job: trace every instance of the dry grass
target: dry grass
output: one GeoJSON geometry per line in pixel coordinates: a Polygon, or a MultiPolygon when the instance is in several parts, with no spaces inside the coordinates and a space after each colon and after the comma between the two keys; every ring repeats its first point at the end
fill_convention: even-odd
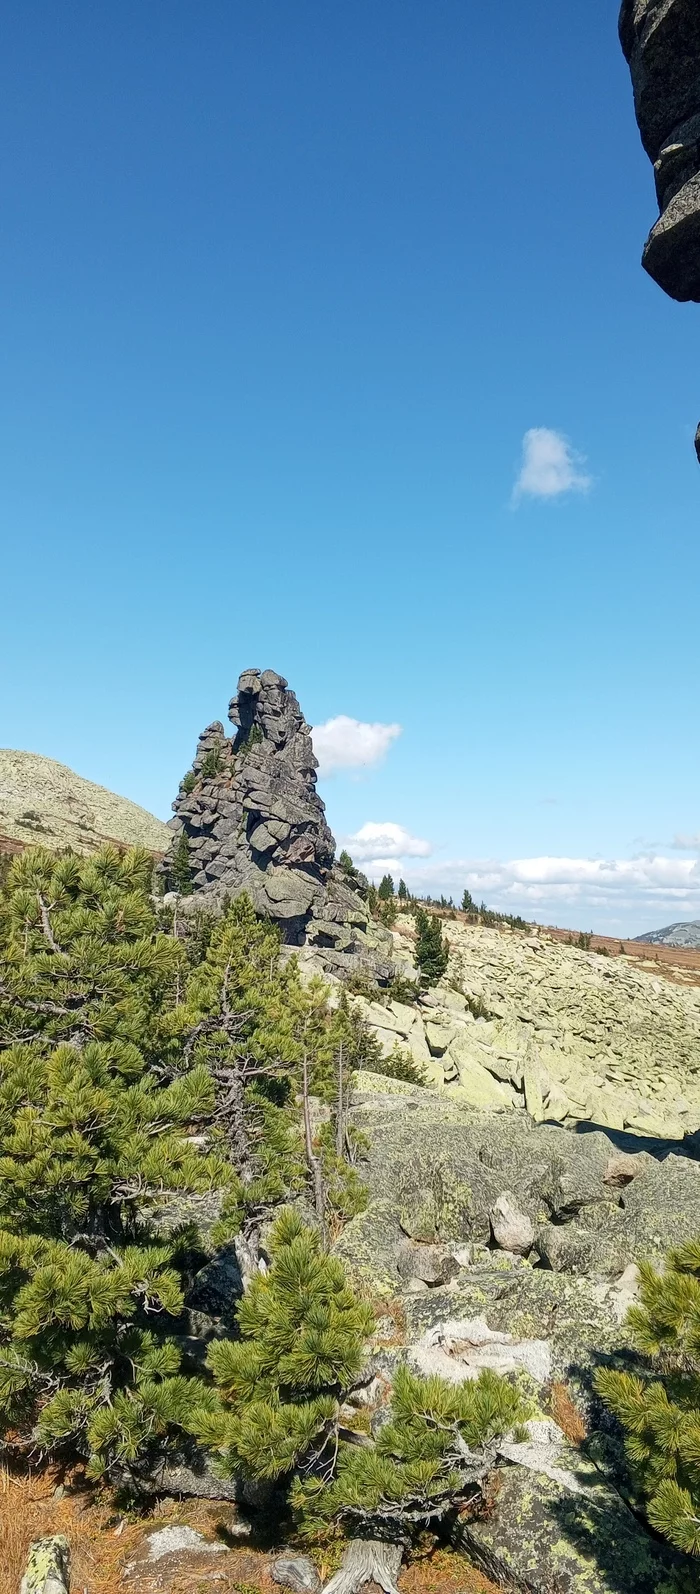
{"type": "Polygon", "coordinates": [[[552,1418],[559,1426],[569,1442],[577,1446],[581,1444],[587,1436],[587,1429],[566,1387],[563,1383],[555,1381],[552,1385],[549,1400],[549,1408],[552,1418]]]}
{"type": "MultiPolygon", "coordinates": [[[[37,1474],[19,1475],[0,1468],[0,1594],[18,1594],[31,1540],[50,1534],[65,1533],[71,1548],[71,1594],[126,1594],[167,1594],[249,1594],[280,1594],[269,1573],[269,1554],[245,1545],[233,1550],[223,1575],[218,1556],[212,1569],[172,1568],[134,1570],[125,1585],[124,1568],[127,1563],[139,1563],[144,1536],[152,1527],[186,1523],[204,1533],[205,1537],[222,1536],[222,1519],[228,1509],[210,1501],[163,1502],[147,1517],[124,1521],[117,1518],[107,1496],[98,1498],[52,1467],[37,1474]],[[55,1490],[63,1484],[66,1492],[57,1498],[55,1490]]],[[[449,1550],[433,1549],[418,1557],[400,1573],[401,1594],[497,1594],[494,1585],[470,1564],[464,1555],[449,1550]]],[[[337,1542],[315,1556],[324,1581],[336,1570],[342,1554],[342,1544],[337,1542]]]]}

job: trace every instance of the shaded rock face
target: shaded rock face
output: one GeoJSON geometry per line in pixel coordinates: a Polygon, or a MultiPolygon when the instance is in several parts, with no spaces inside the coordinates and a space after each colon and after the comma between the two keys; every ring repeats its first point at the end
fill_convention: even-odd
{"type": "Polygon", "coordinates": [[[247,892],[257,911],[280,924],[286,944],[317,946],[328,966],[370,962],[381,975],[382,955],[389,971],[392,937],[371,924],[364,899],[334,863],[335,845],[316,786],[316,767],[310,729],[286,680],[274,671],[244,670],[228,712],[235,734],[227,737],[221,722],[213,722],[200,736],[193,765],[181,786],[170,825],[172,841],[163,869],[170,881],[184,834],[187,841],[187,857],[194,891],[217,902],[247,892]]]}
{"type": "Polygon", "coordinates": [[[660,215],[647,240],[642,257],[645,269],[672,299],[700,302],[700,8],[695,0],[623,0],[619,24],[621,44],[631,72],[637,119],[645,149],[653,163],[660,215]]]}

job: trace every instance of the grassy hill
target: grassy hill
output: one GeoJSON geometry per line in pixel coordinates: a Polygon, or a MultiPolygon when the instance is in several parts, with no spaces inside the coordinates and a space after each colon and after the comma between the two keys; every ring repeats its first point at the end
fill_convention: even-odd
{"type": "Polygon", "coordinates": [[[89,853],[108,840],[132,846],[143,846],[155,852],[165,851],[170,835],[164,822],[131,801],[83,778],[67,767],[42,755],[0,748],[0,851],[14,851],[37,842],[54,850],[69,846],[79,853],[89,853]]]}

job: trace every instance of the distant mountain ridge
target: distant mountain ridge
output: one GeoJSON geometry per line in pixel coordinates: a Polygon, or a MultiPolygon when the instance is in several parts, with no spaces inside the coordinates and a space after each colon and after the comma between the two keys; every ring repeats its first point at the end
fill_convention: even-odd
{"type": "Polygon", "coordinates": [[[171,836],[165,823],[133,802],[78,775],[68,767],[42,755],[0,748],[0,850],[13,851],[37,843],[56,851],[67,846],[82,854],[90,853],[109,840],[127,846],[141,846],[159,854],[165,851],[171,836]]]}
{"type": "Polygon", "coordinates": [[[700,948],[700,920],[679,922],[653,932],[649,932],[634,938],[636,942],[641,942],[661,946],[691,948],[700,948]]]}

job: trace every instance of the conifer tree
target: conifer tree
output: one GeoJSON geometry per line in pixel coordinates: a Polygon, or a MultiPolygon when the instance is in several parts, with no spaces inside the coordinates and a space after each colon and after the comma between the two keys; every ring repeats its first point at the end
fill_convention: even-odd
{"type": "Polygon", "coordinates": [[[608,1368],[598,1370],[595,1387],[626,1432],[625,1449],[645,1495],[650,1524],[680,1550],[700,1556],[700,1240],[693,1240],[670,1252],[663,1273],[642,1262],[639,1303],[631,1308],[627,1318],[633,1341],[646,1360],[641,1376],[608,1368]]]}
{"type": "Polygon", "coordinates": [[[211,1347],[207,1358],[221,1397],[215,1410],[210,1404],[194,1412],[190,1427],[200,1441],[218,1451],[226,1470],[256,1478],[277,1478],[289,1472],[314,1449],[320,1453],[338,1428],[343,1393],[355,1382],[363,1364],[366,1340],[373,1325],[372,1312],[349,1290],[341,1263],[322,1252],[319,1235],[306,1227],[290,1208],[278,1218],[268,1244],[271,1263],[268,1273],[254,1276],[237,1312],[240,1339],[221,1341],[211,1347]]]}
{"type": "Polygon", "coordinates": [[[395,893],[394,881],[391,875],[387,873],[383,876],[377,891],[378,898],[382,901],[386,901],[392,899],[395,893]]]}
{"type": "Polygon", "coordinates": [[[403,878],[400,878],[397,893],[398,898],[403,902],[408,901],[409,894],[407,886],[403,878]]]}
{"type": "Polygon", "coordinates": [[[205,1156],[186,1132],[212,1115],[214,1092],[208,1072],[181,1057],[168,1032],[167,1015],[176,1001],[184,954],[178,941],[160,932],[150,896],[152,860],[148,854],[106,848],[89,860],[32,850],[14,861],[0,904],[0,1420],[28,1436],[33,1428],[43,1449],[69,1447],[89,1460],[93,1476],[115,1468],[126,1476],[139,1456],[171,1437],[192,1397],[192,1383],[179,1374],[180,1355],[169,1330],[183,1307],[183,1286],[195,1236],[180,1229],[165,1242],[158,1232],[155,1209],[169,1192],[204,1192],[229,1180],[228,1162],[213,1149],[205,1156]]]}
{"type": "Polygon", "coordinates": [[[277,1221],[269,1242],[271,1269],[253,1279],[238,1311],[239,1340],[219,1341],[207,1355],[220,1398],[193,1412],[189,1426],[200,1442],[216,1452],[222,1471],[260,1479],[292,1478],[291,1499],[306,1535],[314,1535],[331,1522],[342,1521],[382,1536],[411,1532],[438,1519],[472,1493],[496,1463],[495,1440],[523,1417],[521,1396],[506,1380],[486,1371],[477,1382],[455,1387],[438,1378],[422,1379],[401,1368],[395,1378],[391,1423],[382,1430],[375,1446],[369,1439],[358,1449],[353,1431],[343,1427],[342,1408],[346,1396],[361,1380],[367,1338],[373,1327],[372,1312],[350,1290],[340,1262],[322,1252],[318,1234],[304,1227],[297,1214],[287,1210],[277,1221]]]}
{"type": "Polygon", "coordinates": [[[427,913],[420,906],[415,913],[416,936],[415,955],[425,985],[435,984],[445,972],[449,959],[449,950],[443,938],[441,921],[436,915],[427,913]]]}

